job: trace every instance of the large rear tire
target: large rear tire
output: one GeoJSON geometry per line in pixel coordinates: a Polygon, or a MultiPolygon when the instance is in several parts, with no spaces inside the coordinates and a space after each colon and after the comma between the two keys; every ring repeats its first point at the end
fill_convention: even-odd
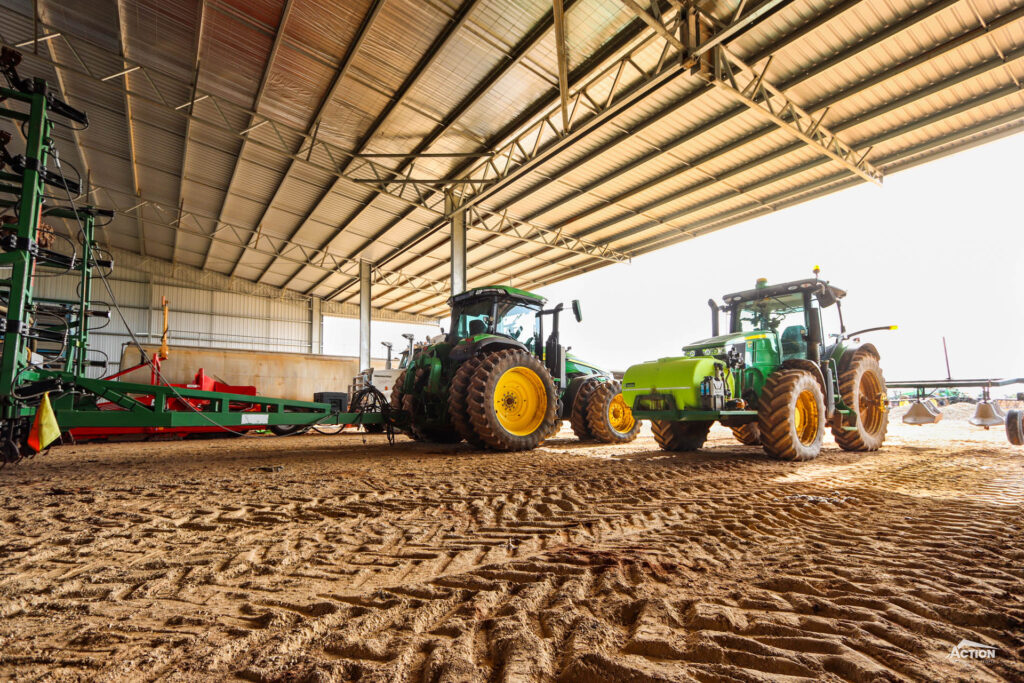
{"type": "Polygon", "coordinates": [[[796,461],[812,460],[820,454],[825,425],[825,406],[821,388],[817,380],[810,372],[798,369],[778,370],[768,377],[760,398],[758,412],[758,425],[761,435],[761,444],[768,454],[778,459],[796,461]]]}
{"type": "Polygon", "coordinates": [[[591,432],[597,440],[606,443],[627,443],[636,439],[640,426],[640,421],[636,420],[623,398],[620,383],[616,381],[608,381],[600,384],[589,398],[587,413],[587,422],[591,432]]]}
{"type": "Polygon", "coordinates": [[[652,431],[656,441],[662,449],[670,451],[695,451],[700,449],[706,440],[711,426],[711,422],[677,422],[658,420],[652,420],[652,431]]]}
{"type": "Polygon", "coordinates": [[[744,445],[753,446],[761,446],[760,430],[756,421],[731,428],[732,433],[737,440],[744,445]]]}
{"type": "Polygon", "coordinates": [[[480,448],[486,448],[487,444],[475,432],[469,418],[467,406],[470,382],[474,373],[479,366],[482,358],[477,356],[467,360],[459,366],[452,380],[448,401],[448,407],[449,417],[459,435],[471,445],[480,448]]]}
{"type": "Polygon", "coordinates": [[[840,395],[847,406],[856,412],[857,416],[856,430],[847,431],[837,424],[832,426],[832,432],[837,444],[845,451],[877,451],[885,440],[888,421],[888,406],[885,380],[877,358],[872,353],[862,352],[855,353],[847,370],[840,375],[839,382],[840,395]]]}
{"type": "Polygon", "coordinates": [[[484,356],[471,379],[467,402],[467,410],[475,432],[482,441],[492,448],[505,451],[517,451],[533,449],[552,433],[557,416],[558,402],[555,384],[549,372],[536,357],[522,349],[505,349],[484,356]]]}
{"type": "Polygon", "coordinates": [[[587,379],[580,387],[574,399],[570,417],[571,428],[578,439],[582,441],[593,441],[595,437],[588,423],[587,416],[590,398],[602,383],[599,379],[587,379]]]}

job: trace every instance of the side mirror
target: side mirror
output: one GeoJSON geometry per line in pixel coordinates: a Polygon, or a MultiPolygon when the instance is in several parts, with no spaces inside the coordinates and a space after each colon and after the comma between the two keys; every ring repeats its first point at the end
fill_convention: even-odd
{"type": "Polygon", "coordinates": [[[582,322],[582,316],[581,305],[579,301],[574,299],[572,302],[572,311],[575,318],[577,322],[582,322]]]}
{"type": "Polygon", "coordinates": [[[819,303],[822,308],[827,308],[835,304],[837,300],[830,288],[826,286],[818,293],[818,299],[819,303]]]}

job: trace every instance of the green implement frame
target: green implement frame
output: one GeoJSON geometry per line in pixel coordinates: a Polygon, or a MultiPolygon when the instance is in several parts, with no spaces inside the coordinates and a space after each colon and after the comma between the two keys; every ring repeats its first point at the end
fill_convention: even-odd
{"type": "Polygon", "coordinates": [[[48,394],[60,431],[81,427],[221,427],[225,428],[282,425],[384,424],[395,421],[382,403],[381,412],[338,412],[328,403],[206,391],[170,386],[155,371],[153,385],[87,377],[88,370],[106,364],[88,358],[90,320],[107,313],[93,308],[93,280],[113,268],[113,261],[97,258],[96,217],[114,214],[91,206],[75,207],[68,191],[70,207],[44,207],[45,185],[57,185],[61,194],[72,184],[45,170],[55,151],[51,137],[53,123],[47,115],[52,103],[43,80],[36,79],[22,89],[0,88],[0,119],[9,119],[27,133],[24,154],[13,158],[4,148],[0,149],[0,208],[16,209],[17,223],[5,223],[0,241],[0,269],[9,269],[10,275],[0,281],[0,295],[7,299],[6,315],[0,319],[3,347],[0,356],[0,465],[33,453],[26,441],[42,398],[48,394]],[[38,245],[41,215],[63,218],[80,227],[80,254],[65,255],[38,245]],[[78,297],[74,300],[34,298],[33,282],[37,265],[66,269],[66,275],[79,277],[78,297]],[[33,359],[33,347],[41,341],[63,344],[61,353],[42,362],[33,359]],[[66,323],[58,327],[38,323],[42,313],[55,314],[66,323]]]}

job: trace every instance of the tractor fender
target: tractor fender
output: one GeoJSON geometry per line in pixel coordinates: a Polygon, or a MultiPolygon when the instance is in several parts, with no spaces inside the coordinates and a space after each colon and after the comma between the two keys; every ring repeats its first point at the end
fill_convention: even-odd
{"type": "Polygon", "coordinates": [[[837,363],[837,370],[839,375],[846,371],[851,363],[854,357],[859,354],[867,354],[872,356],[881,361],[879,352],[873,343],[868,342],[866,343],[859,343],[847,346],[837,363]]]}
{"type": "Polygon", "coordinates": [[[452,349],[448,358],[455,362],[461,363],[476,355],[487,352],[487,353],[504,349],[512,348],[526,350],[525,345],[507,338],[494,336],[486,338],[470,344],[460,345],[452,349]]]}
{"type": "Polygon", "coordinates": [[[825,397],[827,417],[830,419],[834,411],[834,406],[835,402],[833,393],[827,383],[821,368],[817,363],[807,359],[788,359],[781,364],[782,369],[798,369],[810,372],[817,382],[822,392],[822,396],[825,397]]]}
{"type": "Polygon", "coordinates": [[[571,415],[573,406],[577,396],[583,384],[592,379],[600,381],[608,381],[608,377],[605,374],[596,373],[579,376],[570,381],[566,390],[562,397],[563,411],[564,415],[571,415]]]}

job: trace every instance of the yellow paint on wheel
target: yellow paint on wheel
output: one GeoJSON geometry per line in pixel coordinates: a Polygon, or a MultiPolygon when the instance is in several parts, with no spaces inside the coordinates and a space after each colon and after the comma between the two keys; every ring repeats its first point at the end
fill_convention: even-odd
{"type": "Polygon", "coordinates": [[[817,402],[813,393],[808,390],[804,390],[797,396],[794,412],[794,418],[797,437],[803,445],[809,445],[813,443],[817,436],[820,419],[817,402]]]}
{"type": "Polygon", "coordinates": [[[608,420],[611,427],[617,432],[621,434],[625,434],[632,430],[635,424],[635,420],[630,409],[625,403],[622,394],[618,393],[610,402],[608,412],[608,420]]]}
{"type": "Polygon", "coordinates": [[[537,373],[526,367],[518,366],[505,371],[497,381],[494,394],[494,402],[495,412],[502,427],[511,434],[518,436],[527,436],[532,434],[543,424],[548,406],[547,395],[543,381],[537,373]]]}
{"type": "Polygon", "coordinates": [[[859,384],[859,399],[857,408],[861,424],[867,433],[872,434],[878,432],[885,417],[885,405],[886,397],[876,376],[873,372],[867,371],[862,374],[859,384]]]}

